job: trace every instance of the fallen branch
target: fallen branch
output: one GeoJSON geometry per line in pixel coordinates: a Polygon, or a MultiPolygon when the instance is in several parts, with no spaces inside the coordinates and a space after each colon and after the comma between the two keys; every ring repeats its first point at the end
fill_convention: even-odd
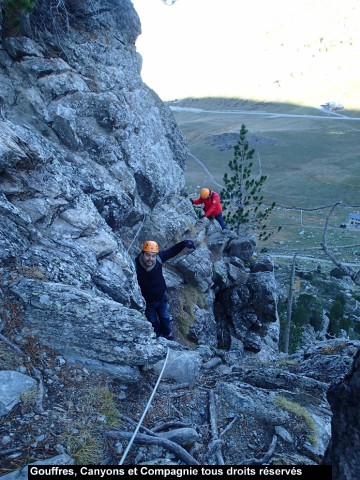
{"type": "Polygon", "coordinates": [[[175,428],[178,428],[189,427],[189,424],[184,422],[176,421],[170,421],[168,422],[164,422],[157,425],[152,428],[152,432],[158,432],[167,430],[175,428]]]}
{"type": "Polygon", "coordinates": [[[207,455],[209,455],[214,449],[215,451],[216,460],[218,465],[225,465],[224,460],[222,454],[221,447],[223,442],[219,437],[218,432],[216,414],[216,410],[215,395],[212,389],[209,392],[209,411],[211,431],[211,441],[208,447],[208,451],[207,455]]]}
{"type": "MultiPolygon", "coordinates": [[[[178,458],[186,464],[191,465],[199,465],[199,462],[192,456],[182,447],[176,443],[169,440],[161,437],[144,434],[137,433],[134,439],[135,444],[156,446],[161,447],[170,451],[175,454],[178,458]]],[[[112,439],[118,440],[120,438],[128,439],[128,440],[132,438],[132,432],[127,432],[115,430],[111,430],[105,433],[106,436],[112,439]]]]}
{"type": "Polygon", "coordinates": [[[190,383],[186,382],[188,383],[176,384],[174,385],[164,384],[160,386],[159,390],[166,391],[173,391],[185,388],[189,388],[190,387],[190,383]]]}
{"type": "Polygon", "coordinates": [[[219,437],[221,438],[228,432],[239,417],[237,416],[236,415],[221,433],[220,433],[219,437]]]}
{"type": "Polygon", "coordinates": [[[15,447],[5,450],[1,450],[0,452],[0,456],[8,456],[6,455],[11,454],[18,451],[22,451],[23,449],[23,447],[15,447]]]}
{"type": "Polygon", "coordinates": [[[218,433],[216,415],[216,410],[215,395],[212,389],[209,392],[209,403],[210,421],[213,441],[217,443],[216,448],[216,456],[217,464],[224,465],[224,460],[222,454],[221,448],[222,442],[219,438],[218,433]]]}
{"type": "MultiPolygon", "coordinates": [[[[120,414],[119,417],[121,420],[125,421],[130,425],[133,427],[135,427],[137,426],[137,422],[128,417],[124,415],[120,414]]],[[[140,430],[149,435],[156,436],[156,433],[141,425],[140,428],[140,430]]]]}
{"type": "Polygon", "coordinates": [[[244,460],[243,461],[238,464],[240,465],[261,465],[268,464],[269,460],[270,460],[274,453],[277,441],[277,437],[275,434],[272,439],[272,441],[268,450],[264,456],[260,459],[252,458],[244,460]]]}
{"type": "Polygon", "coordinates": [[[329,251],[327,244],[327,232],[329,220],[334,210],[338,206],[343,204],[340,202],[336,202],[332,207],[327,217],[324,228],[323,235],[323,239],[321,245],[324,252],[330,259],[345,275],[350,277],[356,285],[360,285],[360,270],[356,272],[356,271],[342,263],[338,258],[329,251]]]}
{"type": "MultiPolygon", "coordinates": [[[[212,454],[214,450],[221,448],[222,443],[223,443],[221,439],[217,438],[219,439],[213,440],[212,439],[208,446],[206,456],[208,457],[212,454]]],[[[223,462],[222,464],[224,464],[223,462]]]]}
{"type": "Polygon", "coordinates": [[[38,391],[36,397],[35,405],[34,409],[35,413],[40,414],[44,412],[43,403],[44,393],[45,395],[44,389],[44,385],[42,376],[39,370],[32,366],[32,370],[35,377],[38,381],[39,382],[38,387],[38,391]]]}
{"type": "Polygon", "coordinates": [[[19,347],[13,343],[3,335],[0,332],[0,340],[1,340],[10,347],[16,351],[21,354],[24,354],[20,347],[19,347]]]}

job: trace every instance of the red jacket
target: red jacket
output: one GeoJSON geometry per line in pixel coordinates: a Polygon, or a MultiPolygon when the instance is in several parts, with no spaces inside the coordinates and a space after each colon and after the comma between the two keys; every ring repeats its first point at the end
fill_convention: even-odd
{"type": "Polygon", "coordinates": [[[203,203],[204,207],[205,217],[214,216],[216,216],[222,212],[222,206],[221,206],[219,194],[216,192],[212,192],[210,189],[210,195],[207,199],[203,200],[200,196],[197,200],[193,200],[193,205],[194,204],[198,205],[203,203]]]}

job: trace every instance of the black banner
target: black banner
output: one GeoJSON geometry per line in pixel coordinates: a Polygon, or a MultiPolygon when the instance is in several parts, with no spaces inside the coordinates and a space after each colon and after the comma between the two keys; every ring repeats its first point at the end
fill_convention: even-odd
{"type": "Polygon", "coordinates": [[[170,480],[182,478],[187,480],[196,478],[219,477],[230,479],[240,478],[256,480],[263,480],[267,479],[280,480],[288,479],[311,480],[315,478],[321,478],[321,480],[332,480],[332,467],[327,465],[322,466],[316,465],[310,465],[288,466],[284,465],[250,466],[183,466],[171,465],[163,466],[159,465],[113,466],[114,465],[96,466],[64,465],[28,465],[28,476],[29,480],[38,480],[44,478],[56,478],[59,480],[72,480],[70,478],[99,480],[100,479],[109,480],[122,478],[131,479],[141,478],[166,479],[170,480]]]}

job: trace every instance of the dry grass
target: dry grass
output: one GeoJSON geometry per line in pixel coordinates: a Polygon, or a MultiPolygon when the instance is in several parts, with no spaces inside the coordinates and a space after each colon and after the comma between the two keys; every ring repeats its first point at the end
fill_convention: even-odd
{"type": "Polygon", "coordinates": [[[275,399],[275,403],[281,408],[295,415],[304,421],[307,427],[308,431],[308,440],[312,446],[317,446],[317,438],[318,430],[315,422],[309,413],[305,408],[298,404],[289,400],[282,396],[276,396],[275,399]]]}
{"type": "Polygon", "coordinates": [[[171,308],[175,322],[179,330],[184,337],[187,337],[190,327],[196,322],[196,316],[194,310],[194,306],[196,305],[201,308],[205,308],[205,300],[204,295],[195,288],[190,285],[187,285],[180,289],[172,302],[172,308],[171,308]]]}
{"type": "Polygon", "coordinates": [[[75,426],[72,432],[65,434],[63,438],[68,454],[74,458],[75,464],[80,465],[93,465],[100,464],[104,455],[102,446],[103,440],[95,431],[90,428],[82,426],[78,428],[75,426]]]}

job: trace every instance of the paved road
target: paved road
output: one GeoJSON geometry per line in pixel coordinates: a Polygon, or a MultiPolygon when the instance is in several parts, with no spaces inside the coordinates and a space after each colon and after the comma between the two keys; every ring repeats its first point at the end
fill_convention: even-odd
{"type": "Polygon", "coordinates": [[[247,116],[251,115],[264,116],[271,118],[303,118],[321,120],[327,120],[360,121],[360,117],[349,117],[345,115],[341,114],[337,112],[326,111],[320,108],[318,110],[327,115],[310,115],[290,114],[270,112],[264,112],[262,111],[256,112],[244,110],[207,110],[195,108],[185,107],[181,107],[170,105],[170,109],[173,111],[195,113],[193,114],[202,113],[240,115],[247,116]]]}

